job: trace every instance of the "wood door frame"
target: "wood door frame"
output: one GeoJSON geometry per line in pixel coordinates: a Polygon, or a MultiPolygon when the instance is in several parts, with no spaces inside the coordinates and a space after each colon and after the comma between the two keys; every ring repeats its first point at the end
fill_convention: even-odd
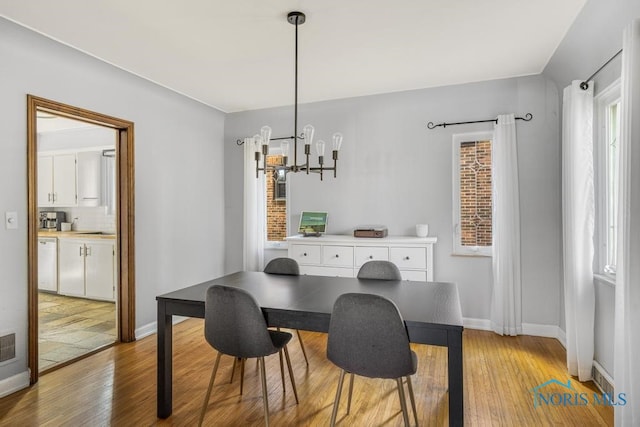
{"type": "Polygon", "coordinates": [[[116,201],[117,205],[116,226],[117,237],[116,244],[118,288],[117,290],[118,334],[120,342],[131,342],[135,340],[135,293],[134,190],[134,123],[129,121],[61,103],[32,95],[27,95],[27,143],[28,197],[28,339],[28,361],[30,372],[30,383],[35,384],[38,379],[38,299],[37,254],[39,221],[37,201],[37,111],[45,111],[61,116],[114,129],[118,134],[116,149],[117,180],[118,184],[116,201]]]}

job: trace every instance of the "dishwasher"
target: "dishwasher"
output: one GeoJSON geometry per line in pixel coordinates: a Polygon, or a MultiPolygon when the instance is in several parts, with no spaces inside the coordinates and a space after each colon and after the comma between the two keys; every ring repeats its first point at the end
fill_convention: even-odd
{"type": "Polygon", "coordinates": [[[38,238],[38,289],[43,291],[58,292],[57,258],[57,238],[38,238]]]}

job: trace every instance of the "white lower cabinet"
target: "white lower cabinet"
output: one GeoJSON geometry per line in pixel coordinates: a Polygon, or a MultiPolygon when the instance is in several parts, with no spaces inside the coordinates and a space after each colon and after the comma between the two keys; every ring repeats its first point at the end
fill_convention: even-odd
{"type": "Polygon", "coordinates": [[[115,300],[115,245],[114,241],[103,239],[59,239],[59,251],[58,255],[59,263],[59,293],[66,295],[113,301],[115,300]]]}
{"type": "Polygon", "coordinates": [[[363,264],[369,261],[378,260],[389,261],[389,247],[365,246],[362,247],[355,247],[355,266],[359,268],[363,264]]]}
{"type": "Polygon", "coordinates": [[[301,274],[327,276],[356,277],[361,265],[372,260],[390,260],[399,267],[403,280],[420,281],[433,281],[433,246],[438,240],[434,237],[390,236],[382,238],[357,238],[346,235],[325,235],[318,237],[311,237],[293,236],[286,239],[289,243],[288,256],[298,262],[301,274]]]}
{"type": "Polygon", "coordinates": [[[56,292],[58,291],[58,278],[57,245],[57,238],[38,238],[38,289],[47,291],[56,292]]]}
{"type": "Polygon", "coordinates": [[[345,267],[353,268],[353,257],[354,251],[353,247],[348,246],[328,245],[324,245],[322,248],[322,263],[324,266],[345,267]]]}

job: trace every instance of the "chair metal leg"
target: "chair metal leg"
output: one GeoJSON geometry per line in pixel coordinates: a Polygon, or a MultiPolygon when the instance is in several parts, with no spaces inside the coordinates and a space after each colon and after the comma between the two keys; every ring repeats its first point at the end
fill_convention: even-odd
{"type": "Polygon", "coordinates": [[[297,335],[304,358],[307,365],[308,366],[309,364],[308,359],[303,341],[299,330],[296,330],[297,335]]]}
{"type": "Polygon", "coordinates": [[[267,390],[266,375],[264,357],[260,357],[259,359],[261,374],[262,388],[263,396],[263,400],[265,419],[265,425],[268,427],[269,425],[269,418],[268,395],[267,390]]]}
{"type": "Polygon", "coordinates": [[[418,426],[418,420],[416,406],[414,394],[411,380],[410,376],[406,376],[410,400],[412,408],[414,415],[416,426],[418,426]]]}
{"type": "Polygon", "coordinates": [[[233,382],[236,365],[238,358],[233,357],[233,362],[230,378],[229,384],[233,382]]]}
{"type": "Polygon", "coordinates": [[[405,395],[404,390],[402,378],[401,377],[396,379],[402,411],[403,415],[404,423],[405,426],[408,427],[410,426],[409,421],[405,395]]]}
{"type": "Polygon", "coordinates": [[[294,377],[289,354],[287,346],[286,345],[283,347],[286,360],[289,374],[293,390],[296,403],[297,405],[299,402],[297,392],[297,390],[294,377]]]}
{"type": "Polygon", "coordinates": [[[332,415],[330,423],[330,426],[333,427],[335,426],[338,408],[342,390],[344,379],[345,374],[346,372],[345,370],[341,370],[336,393],[332,415]]]}
{"type": "Polygon", "coordinates": [[[244,394],[243,393],[243,388],[244,376],[245,366],[246,358],[245,360],[244,358],[240,360],[241,377],[240,384],[240,395],[244,394]]]}
{"type": "Polygon", "coordinates": [[[211,376],[207,392],[205,398],[200,417],[199,421],[198,426],[202,426],[207,407],[214,382],[216,373],[218,368],[222,353],[218,352],[215,362],[213,370],[211,376]]]}
{"type": "MultiPolygon", "coordinates": [[[[282,386],[283,390],[283,395],[286,391],[286,388],[284,374],[284,367],[283,363],[282,350],[280,350],[279,353],[279,359],[281,375],[282,386]]],[[[281,331],[280,327],[277,327],[276,329],[277,331],[281,331]]]]}
{"type": "Polygon", "coordinates": [[[282,384],[283,394],[286,393],[286,389],[284,372],[283,357],[282,353],[282,349],[281,349],[278,354],[279,354],[279,359],[281,375],[281,380],[282,384]]]}
{"type": "Polygon", "coordinates": [[[350,408],[351,404],[353,387],[354,381],[354,374],[352,373],[350,373],[350,379],[349,390],[348,399],[347,414],[351,413],[350,412],[350,408]]]}

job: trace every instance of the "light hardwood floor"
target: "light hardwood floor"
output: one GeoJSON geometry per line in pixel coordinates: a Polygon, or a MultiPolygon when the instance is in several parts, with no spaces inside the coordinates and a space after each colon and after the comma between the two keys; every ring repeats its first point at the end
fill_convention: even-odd
{"type": "MultiPolygon", "coordinates": [[[[216,353],[204,342],[202,320],[190,319],[174,327],[174,360],[173,415],[167,420],[156,419],[156,335],[128,344],[119,344],[71,365],[42,376],[38,384],[0,400],[0,426],[107,426],[196,425],[216,353]]],[[[465,426],[538,426],[557,425],[600,426],[613,425],[613,408],[590,404],[579,406],[534,406],[531,389],[553,378],[565,383],[570,377],[566,374],[564,349],[556,340],[529,336],[503,337],[486,331],[464,330],[465,426]]],[[[286,394],[282,392],[278,356],[268,357],[267,366],[271,423],[276,426],[325,426],[329,423],[339,370],[325,359],[326,334],[302,332],[310,364],[308,370],[295,337],[289,345],[300,402],[296,405],[288,383],[286,394]]],[[[236,426],[263,425],[261,388],[255,362],[248,361],[246,365],[244,396],[239,395],[238,374],[233,384],[229,384],[232,358],[223,357],[205,420],[205,425],[236,426]]],[[[419,366],[414,382],[420,426],[448,425],[446,349],[415,344],[419,366]]],[[[356,378],[351,414],[346,416],[346,396],[338,416],[339,426],[402,425],[402,416],[394,381],[356,378]]],[[[575,392],[591,394],[598,391],[592,383],[583,384],[571,379],[575,392]]],[[[553,385],[546,391],[562,393],[566,390],[553,385]]]]}

